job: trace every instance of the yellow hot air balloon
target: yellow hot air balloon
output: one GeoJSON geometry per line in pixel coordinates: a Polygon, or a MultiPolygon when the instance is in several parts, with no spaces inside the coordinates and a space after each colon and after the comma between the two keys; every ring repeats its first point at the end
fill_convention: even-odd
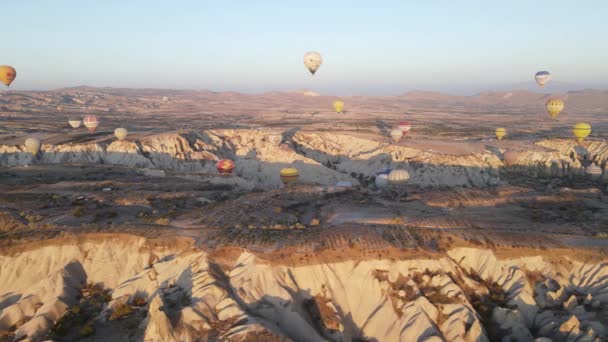
{"type": "Polygon", "coordinates": [[[115,137],[119,140],[123,140],[127,137],[128,133],[128,130],[124,128],[116,128],[114,131],[114,133],[115,137]]]}
{"type": "Polygon", "coordinates": [[[344,107],[344,102],[340,100],[337,100],[333,102],[333,106],[335,110],[337,113],[341,113],[343,111],[344,107]]]}
{"type": "Polygon", "coordinates": [[[561,111],[564,109],[564,101],[560,99],[551,99],[546,102],[546,109],[548,113],[552,119],[556,120],[561,111]]]}
{"type": "Polygon", "coordinates": [[[35,156],[39,153],[42,144],[40,140],[40,139],[34,137],[30,137],[25,140],[24,145],[26,149],[26,151],[30,153],[35,156]]]}
{"type": "Polygon", "coordinates": [[[591,125],[587,123],[577,123],[573,128],[573,134],[576,138],[576,139],[579,143],[583,141],[591,132],[591,125]]]}
{"type": "Polygon", "coordinates": [[[9,86],[13,82],[16,77],[16,71],[13,67],[9,66],[0,66],[0,80],[4,85],[9,86]]]}
{"type": "Polygon", "coordinates": [[[497,128],[495,132],[497,138],[500,140],[506,135],[506,129],[504,128],[497,128]]]}
{"type": "Polygon", "coordinates": [[[286,185],[291,183],[295,183],[298,180],[299,174],[298,170],[295,168],[284,168],[280,170],[280,178],[282,182],[286,185]]]}

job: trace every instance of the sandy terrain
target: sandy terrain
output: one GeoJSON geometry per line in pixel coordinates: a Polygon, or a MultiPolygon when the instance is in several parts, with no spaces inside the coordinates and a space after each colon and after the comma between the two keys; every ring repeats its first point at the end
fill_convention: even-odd
{"type": "Polygon", "coordinates": [[[568,103],[558,122],[551,122],[543,111],[544,95],[529,92],[485,93],[468,97],[419,92],[393,97],[345,97],[345,114],[331,112],[333,97],[296,93],[246,94],[159,90],[103,89],[82,87],[45,92],[0,92],[0,341],[501,341],[600,341],[608,339],[608,141],[608,93],[590,90],[560,94],[568,103]],[[406,169],[411,176],[403,197],[374,187],[374,172],[385,167],[406,169]],[[92,113],[102,122],[96,133],[69,128],[66,118],[92,113]],[[591,122],[594,133],[580,145],[571,138],[570,127],[579,121],[591,122]],[[400,120],[412,122],[412,131],[399,143],[391,143],[387,133],[400,120]],[[281,184],[279,170],[289,165],[300,171],[299,183],[286,187],[281,184]],[[231,176],[217,174],[215,160],[229,157],[237,165],[231,176]],[[41,153],[34,158],[22,144],[27,135],[42,139],[41,153]],[[111,132],[120,125],[131,132],[124,141],[117,141],[111,132]],[[492,137],[495,127],[505,127],[510,135],[499,141],[492,137]],[[593,163],[604,171],[594,179],[584,172],[593,163]],[[517,151],[516,161],[505,163],[505,151],[517,151]],[[335,186],[346,181],[353,187],[335,186]]]}

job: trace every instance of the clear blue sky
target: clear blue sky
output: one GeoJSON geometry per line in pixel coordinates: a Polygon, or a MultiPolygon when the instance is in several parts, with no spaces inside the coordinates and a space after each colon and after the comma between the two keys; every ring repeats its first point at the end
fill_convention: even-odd
{"type": "Polygon", "coordinates": [[[81,85],[125,87],[182,88],[256,92],[305,88],[333,94],[397,94],[408,90],[419,89],[463,93],[485,89],[530,85],[534,72],[543,68],[551,71],[557,84],[600,88],[608,86],[608,1],[478,0],[316,1],[247,1],[73,0],[7,0],[2,2],[2,48],[0,52],[0,63],[16,66],[18,74],[14,89],[42,89],[81,85]],[[302,63],[302,55],[309,50],[317,50],[324,55],[324,63],[314,78],[308,74],[302,63]]]}

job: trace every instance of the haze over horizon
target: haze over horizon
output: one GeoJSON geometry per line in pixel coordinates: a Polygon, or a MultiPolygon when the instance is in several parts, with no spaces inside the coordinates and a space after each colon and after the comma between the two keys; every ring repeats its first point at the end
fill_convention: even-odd
{"type": "Polygon", "coordinates": [[[203,89],[217,91],[261,92],[309,89],[325,95],[393,95],[414,90],[424,90],[466,95],[489,90],[535,89],[533,75],[538,70],[548,70],[555,76],[545,92],[573,90],[587,88],[608,89],[608,70],[603,66],[608,57],[608,48],[597,44],[608,30],[608,24],[601,15],[608,10],[608,3],[592,0],[585,6],[573,3],[557,4],[553,1],[495,3],[480,5],[473,1],[455,3],[447,2],[383,1],[372,6],[364,1],[313,1],[291,4],[279,1],[265,1],[254,4],[243,1],[229,3],[178,1],[168,5],[160,1],[110,1],[88,4],[65,0],[51,3],[14,2],[3,5],[9,15],[4,20],[4,43],[11,49],[3,49],[0,64],[13,65],[18,71],[18,77],[10,90],[41,90],[82,85],[136,88],[203,89]],[[319,51],[325,58],[316,76],[311,76],[302,64],[302,55],[309,50],[319,51]]]}

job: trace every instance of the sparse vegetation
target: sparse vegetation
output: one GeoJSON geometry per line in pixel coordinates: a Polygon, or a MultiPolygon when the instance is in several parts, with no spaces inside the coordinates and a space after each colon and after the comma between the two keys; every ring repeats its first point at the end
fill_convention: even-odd
{"type": "Polygon", "coordinates": [[[134,310],[130,305],[126,304],[121,304],[114,308],[112,312],[112,313],[109,318],[109,320],[117,320],[125,318],[131,315],[134,311],[134,310]]]}

